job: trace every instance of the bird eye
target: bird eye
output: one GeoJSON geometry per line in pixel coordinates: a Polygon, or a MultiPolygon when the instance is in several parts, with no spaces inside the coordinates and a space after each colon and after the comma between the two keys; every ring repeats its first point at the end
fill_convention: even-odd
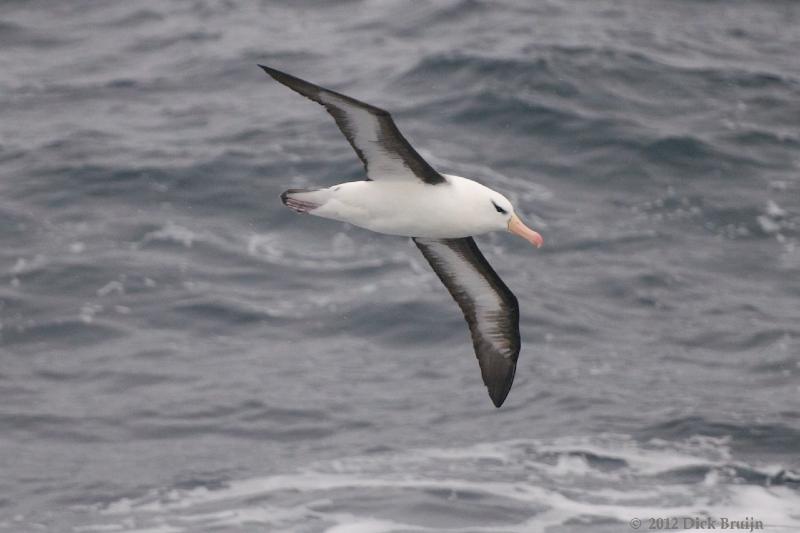
{"type": "Polygon", "coordinates": [[[508,212],[499,206],[493,201],[492,202],[492,203],[498,213],[504,214],[508,214],[506,213],[508,212]]]}

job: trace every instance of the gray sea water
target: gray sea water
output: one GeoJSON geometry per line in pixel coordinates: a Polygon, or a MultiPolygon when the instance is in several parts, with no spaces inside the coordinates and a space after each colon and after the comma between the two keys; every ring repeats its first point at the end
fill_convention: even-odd
{"type": "Polygon", "coordinates": [[[767,531],[800,532],[800,4],[793,2],[623,0],[258,2],[191,0],[121,2],[32,0],[0,4],[0,531],[7,532],[507,532],[626,532],[633,519],[680,517],[762,521],[767,531]],[[390,109],[407,138],[441,171],[472,177],[509,196],[547,244],[538,251],[511,235],[491,234],[476,240],[520,301],[523,344],[515,385],[501,410],[489,402],[461,314],[412,243],[286,210],[277,199],[283,189],[360,179],[360,164],[324,110],[267,78],[255,63],[264,63],[390,109]]]}

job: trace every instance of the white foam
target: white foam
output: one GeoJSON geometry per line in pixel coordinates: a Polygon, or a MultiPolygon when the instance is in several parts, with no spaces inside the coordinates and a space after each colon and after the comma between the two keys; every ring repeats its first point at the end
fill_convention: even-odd
{"type": "Polygon", "coordinates": [[[782,218],[786,216],[787,212],[783,209],[776,203],[772,200],[768,200],[766,208],[766,214],[773,218],[782,218]]]}
{"type": "Polygon", "coordinates": [[[115,292],[121,295],[125,293],[124,287],[122,283],[118,281],[111,281],[96,291],[98,296],[101,297],[107,296],[115,292]]]}
{"type": "Polygon", "coordinates": [[[756,220],[764,233],[770,234],[774,234],[779,232],[781,228],[780,224],[774,221],[773,219],[766,215],[759,215],[756,220]]]}
{"type": "MultiPolygon", "coordinates": [[[[396,532],[401,529],[415,531],[431,531],[431,529],[391,521],[374,519],[360,519],[354,516],[351,521],[338,524],[325,530],[325,533],[389,533],[396,532]]],[[[348,520],[350,516],[344,515],[340,515],[336,518],[348,520]]]]}
{"type": "MultiPolygon", "coordinates": [[[[600,518],[625,524],[634,517],[725,517],[738,521],[750,516],[769,524],[800,528],[800,494],[783,486],[744,485],[731,479],[732,467],[757,468],[733,461],[726,439],[698,437],[679,442],[655,440],[642,444],[626,436],[602,435],[597,437],[542,440],[519,440],[462,447],[421,449],[377,455],[349,457],[313,464],[297,472],[233,481],[224,488],[156,491],[137,499],[122,499],[107,506],[95,508],[93,515],[104,518],[104,527],[125,523],[135,516],[137,527],[162,532],[217,530],[248,530],[258,527],[272,531],[298,531],[314,523],[314,530],[336,533],[384,533],[394,531],[442,531],[438,524],[425,523],[424,517],[383,515],[381,500],[389,507],[398,494],[416,494],[415,499],[432,498],[435,506],[456,505],[461,495],[470,494],[470,505],[491,505],[496,500],[510,507],[530,510],[530,515],[518,522],[468,527],[473,532],[506,531],[524,533],[600,518]],[[694,467],[708,470],[704,477],[693,481],[677,481],[663,474],[694,467]],[[375,503],[365,512],[363,499],[367,496],[375,503]]],[[[780,465],[769,465],[769,470],[780,471],[780,465]]],[[[127,528],[137,532],[148,530],[127,528]]]]}
{"type": "Polygon", "coordinates": [[[331,271],[343,271],[364,268],[376,268],[395,263],[408,263],[407,254],[378,252],[367,244],[356,246],[352,238],[343,233],[337,233],[332,240],[323,245],[316,243],[309,243],[301,247],[294,245],[283,236],[273,233],[254,234],[249,237],[246,245],[248,254],[273,265],[304,269],[331,271]]]}
{"type": "Polygon", "coordinates": [[[79,313],[79,317],[82,322],[89,324],[93,322],[95,315],[103,310],[103,306],[98,304],[86,303],[81,308],[79,313]]]}
{"type": "Polygon", "coordinates": [[[175,242],[181,244],[187,248],[191,248],[194,242],[201,239],[200,235],[185,227],[177,224],[172,221],[168,221],[161,229],[147,233],[142,240],[142,245],[152,241],[158,241],[175,242]]]}
{"type": "Polygon", "coordinates": [[[77,241],[79,242],[74,242],[69,245],[69,251],[74,254],[79,254],[83,253],[86,249],[86,247],[85,243],[81,242],[77,241]]]}
{"type": "Polygon", "coordinates": [[[19,257],[10,270],[12,274],[18,274],[32,271],[41,267],[47,262],[45,256],[38,254],[29,260],[19,257]]]}

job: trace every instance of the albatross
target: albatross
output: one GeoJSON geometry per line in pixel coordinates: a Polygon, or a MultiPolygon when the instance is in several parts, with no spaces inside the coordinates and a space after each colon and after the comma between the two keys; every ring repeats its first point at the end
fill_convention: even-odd
{"type": "Polygon", "coordinates": [[[258,65],[272,78],[325,108],[356,153],[366,171],[365,180],[342,183],[331,187],[288,189],[279,196],[285,206],[296,212],[349,223],[375,232],[411,238],[460,308],[468,325],[484,383],[494,405],[500,408],[510,391],[521,346],[519,327],[519,308],[517,298],[497,274],[480,251],[472,237],[494,231],[508,231],[525,239],[538,248],[544,243],[541,235],[524,224],[505,196],[471,179],[437,172],[405,139],[387,111],[266,66],[258,65]]]}

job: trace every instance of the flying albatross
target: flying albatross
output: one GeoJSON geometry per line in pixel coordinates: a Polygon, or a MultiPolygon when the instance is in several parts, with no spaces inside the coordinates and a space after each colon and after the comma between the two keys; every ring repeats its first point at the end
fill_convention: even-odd
{"type": "Polygon", "coordinates": [[[459,306],[467,322],[484,381],[494,406],[501,407],[511,387],[520,350],[519,309],[516,297],[496,273],[481,253],[472,236],[498,230],[507,230],[529,241],[538,248],[543,244],[542,235],[524,225],[505,196],[470,179],[439,173],[423,159],[402,135],[388,112],[340,93],[332,91],[263,65],[258,65],[271,77],[293,90],[325,107],[364,165],[367,180],[344,183],[325,188],[290,189],[280,194],[283,204],[294,211],[345,222],[380,233],[410,237],[414,242],[459,306]]]}

